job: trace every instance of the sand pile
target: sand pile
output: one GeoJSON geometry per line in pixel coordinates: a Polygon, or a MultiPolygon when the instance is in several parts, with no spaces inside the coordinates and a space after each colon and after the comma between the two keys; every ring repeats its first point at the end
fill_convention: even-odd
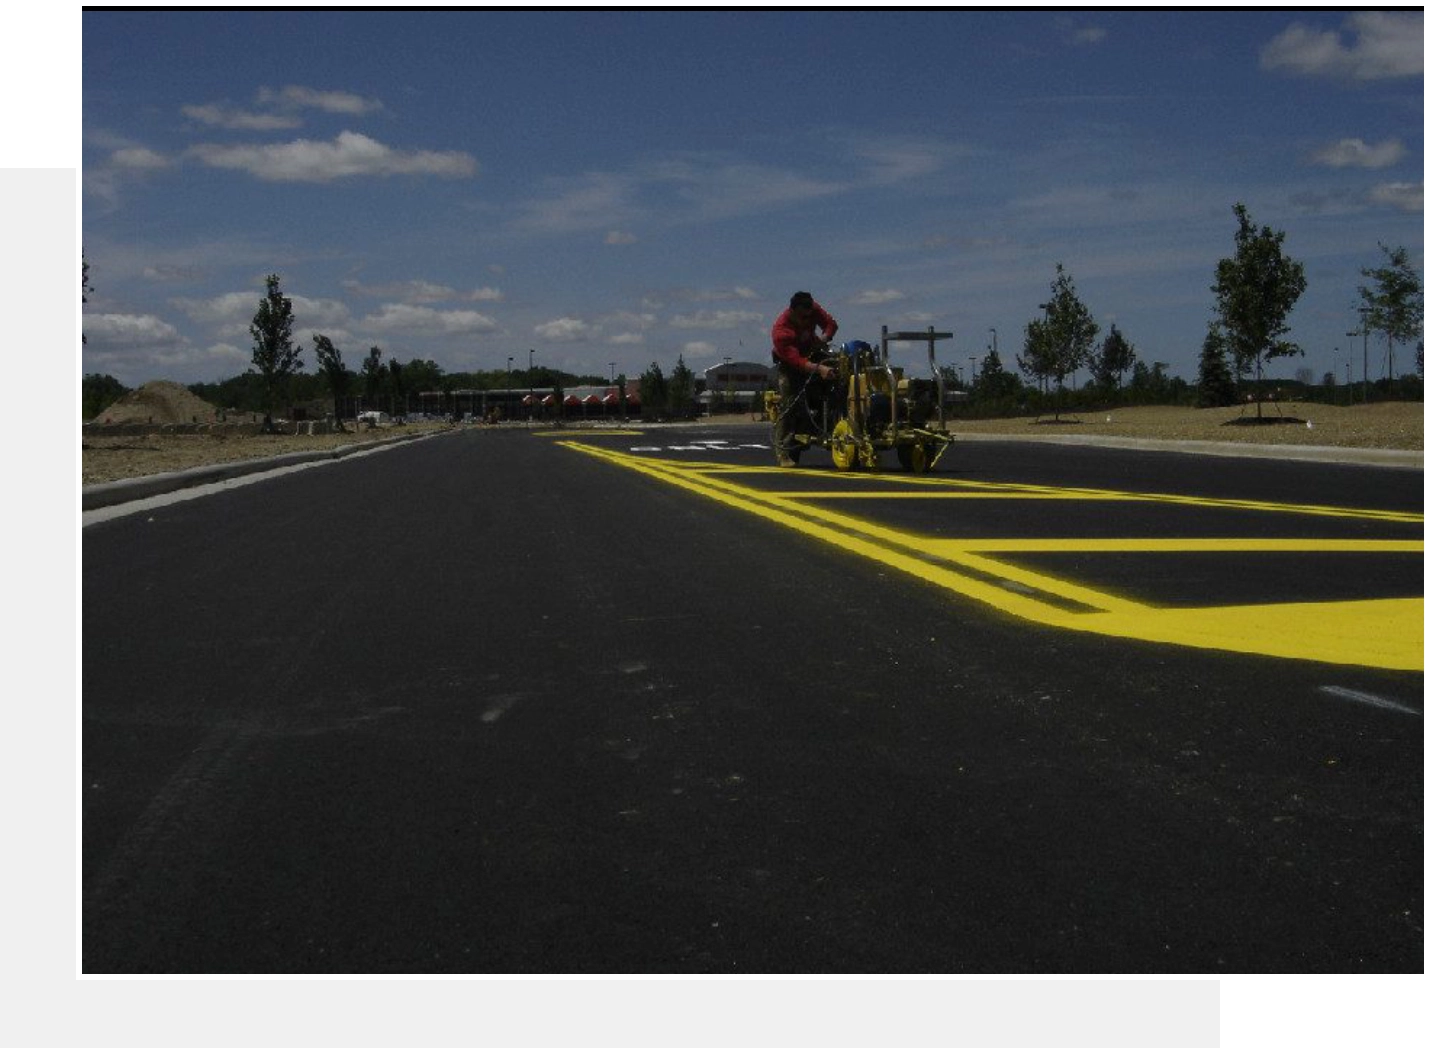
{"type": "Polygon", "coordinates": [[[218,418],[218,409],[178,383],[160,380],[150,382],[126,394],[102,412],[96,420],[102,423],[130,422],[163,424],[180,423],[212,423],[218,418]]]}

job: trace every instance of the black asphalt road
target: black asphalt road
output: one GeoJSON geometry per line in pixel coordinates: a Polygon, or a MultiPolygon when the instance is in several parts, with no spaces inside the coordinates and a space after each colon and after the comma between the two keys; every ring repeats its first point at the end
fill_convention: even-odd
{"type": "MultiPolygon", "coordinates": [[[[445,435],[86,527],[83,536],[83,970],[87,973],[630,973],[1419,972],[1423,964],[1423,675],[1115,640],[1030,625],[752,516],[522,431],[445,435]]],[[[1422,511],[1421,473],[980,441],[955,447],[938,476],[1422,511]]],[[[1313,599],[1423,594],[1420,557],[1365,564],[1354,586],[1307,561],[1261,569],[1257,587],[1308,586],[1313,599]]],[[[901,527],[956,532],[955,514],[1011,512],[1005,504],[924,503],[859,508],[901,527]]],[[[1169,601],[1247,584],[1167,569],[1169,601]]],[[[1070,505],[1068,513],[1121,514],[1156,534],[1144,504],[1070,505]]],[[[615,449],[676,443],[658,432],[600,442],[615,449]]],[[[745,448],[719,460],[766,463],[769,453],[745,448]]],[[[1422,529],[1400,525],[1373,534],[1420,538],[1422,529]]],[[[1113,583],[1145,585],[1124,565],[1113,583]]]]}

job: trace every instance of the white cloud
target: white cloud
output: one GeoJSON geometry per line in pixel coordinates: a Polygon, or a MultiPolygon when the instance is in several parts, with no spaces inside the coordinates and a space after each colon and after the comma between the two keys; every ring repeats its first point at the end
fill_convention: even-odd
{"type": "Polygon", "coordinates": [[[331,142],[302,139],[280,144],[227,146],[212,144],[195,146],[189,152],[208,166],[245,172],[261,180],[277,182],[329,182],[339,178],[360,176],[423,175],[451,178],[470,177],[476,173],[478,165],[473,157],[463,152],[403,151],[393,149],[360,133],[343,131],[331,142]]]}
{"type": "Polygon", "coordinates": [[[1396,164],[1405,154],[1405,147],[1398,139],[1390,139],[1377,145],[1369,145],[1359,138],[1342,139],[1318,150],[1312,155],[1313,163],[1336,168],[1346,167],[1381,168],[1396,164]]]}
{"type": "Polygon", "coordinates": [[[781,208],[835,195],[848,188],[844,185],[811,177],[801,171],[782,169],[755,163],[725,161],[718,158],[699,156],[660,163],[651,174],[651,181],[673,187],[682,204],[677,214],[688,221],[704,221],[727,218],[781,208]]]}
{"type": "Polygon", "coordinates": [[[611,229],[625,224],[639,213],[632,201],[636,186],[634,180],[625,176],[598,172],[575,177],[549,180],[551,195],[529,201],[522,205],[512,224],[516,230],[552,234],[591,232],[611,229]]]}
{"type": "Polygon", "coordinates": [[[629,245],[637,242],[635,235],[628,232],[613,230],[606,234],[605,243],[609,245],[629,245]]]}
{"type": "Polygon", "coordinates": [[[1092,45],[1099,44],[1107,38],[1107,30],[1097,27],[1085,27],[1074,31],[1069,38],[1074,45],[1092,45]]]}
{"type": "Polygon", "coordinates": [[[251,353],[227,343],[219,343],[205,348],[178,342],[159,346],[130,347],[89,345],[85,350],[85,368],[87,372],[112,374],[131,388],[158,379],[182,382],[209,381],[229,377],[246,370],[251,361],[251,353]]]}
{"type": "Polygon", "coordinates": [[[1378,204],[1388,205],[1409,213],[1423,213],[1423,183],[1389,183],[1374,187],[1368,195],[1371,201],[1378,204]]]}
{"type": "Polygon", "coordinates": [[[286,130],[301,126],[302,120],[295,116],[272,113],[257,113],[210,104],[206,105],[186,105],[181,107],[181,112],[191,119],[209,126],[233,130],[286,130]]]}
{"type": "MultiPolygon", "coordinates": [[[[249,327],[264,295],[263,291],[240,291],[227,293],[206,299],[176,298],[169,303],[191,320],[215,332],[240,338],[248,336],[249,327]]],[[[314,299],[299,295],[287,295],[292,304],[295,323],[311,326],[323,330],[346,324],[351,316],[345,303],[329,299],[314,299]]]]}
{"type": "Polygon", "coordinates": [[[351,115],[360,115],[381,110],[383,106],[380,101],[364,98],[347,92],[335,91],[323,91],[301,86],[287,86],[278,90],[263,87],[258,93],[258,103],[288,108],[315,108],[327,112],[351,115]]]}
{"type": "Polygon", "coordinates": [[[354,280],[343,281],[343,288],[350,293],[367,297],[394,298],[406,303],[426,304],[453,301],[477,301],[500,302],[506,297],[501,290],[490,287],[482,287],[463,292],[449,286],[422,280],[413,280],[374,285],[366,285],[354,280]]]}
{"type": "Polygon", "coordinates": [[[544,340],[555,342],[572,342],[585,341],[599,334],[599,328],[581,319],[572,317],[563,317],[537,325],[534,329],[535,333],[544,340]]]}
{"type": "Polygon", "coordinates": [[[257,311],[258,303],[263,296],[262,292],[246,291],[228,293],[206,299],[175,299],[170,303],[195,322],[208,325],[231,324],[240,321],[247,323],[257,311]]]}
{"type": "Polygon", "coordinates": [[[670,323],[672,327],[680,329],[698,328],[721,329],[731,329],[762,320],[760,314],[748,311],[730,310],[703,310],[692,314],[678,315],[672,316],[670,323]]]}
{"type": "Polygon", "coordinates": [[[369,330],[390,336],[395,334],[452,336],[490,334],[501,330],[496,321],[482,313],[469,310],[438,310],[425,306],[389,303],[383,305],[378,312],[362,319],[361,326],[369,330]]]}
{"type": "Polygon", "coordinates": [[[856,306],[866,306],[881,305],[900,300],[905,297],[904,293],[893,289],[869,290],[858,293],[850,300],[850,304],[856,306]]]}
{"type": "Polygon", "coordinates": [[[83,315],[83,331],[88,341],[99,346],[152,347],[178,344],[181,340],[179,333],[173,326],[153,315],[142,315],[103,313],[83,315]]]}
{"type": "Polygon", "coordinates": [[[119,149],[111,155],[111,161],[114,166],[131,171],[147,171],[163,169],[169,167],[171,162],[165,157],[150,149],[139,147],[119,149]]]}
{"type": "Polygon", "coordinates": [[[600,323],[603,327],[612,326],[621,326],[643,330],[649,329],[657,323],[657,316],[653,313],[635,313],[628,311],[620,311],[605,315],[600,318],[600,323]]]}
{"type": "Polygon", "coordinates": [[[705,341],[694,341],[685,343],[681,348],[681,355],[689,361],[713,357],[720,353],[720,349],[715,344],[705,341]]]}
{"type": "Polygon", "coordinates": [[[1308,76],[1324,76],[1358,80],[1373,80],[1423,75],[1424,36],[1422,14],[1416,13],[1367,11],[1351,15],[1345,23],[1345,30],[1355,38],[1349,45],[1343,44],[1341,32],[1317,30],[1295,22],[1265,46],[1261,54],[1261,68],[1308,76]]]}

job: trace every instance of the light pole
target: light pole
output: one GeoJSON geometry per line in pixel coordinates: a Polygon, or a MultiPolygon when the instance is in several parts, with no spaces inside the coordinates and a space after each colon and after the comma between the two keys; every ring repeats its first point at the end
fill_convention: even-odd
{"type": "Polygon", "coordinates": [[[1353,338],[1357,335],[1361,335],[1363,339],[1363,356],[1362,403],[1368,403],[1368,336],[1369,330],[1366,321],[1366,310],[1363,309],[1359,311],[1361,318],[1361,325],[1360,330],[1346,333],[1348,338],[1353,338]]]}
{"type": "Polygon", "coordinates": [[[530,422],[535,405],[534,398],[534,381],[533,377],[534,357],[534,350],[529,350],[528,377],[529,392],[528,415],[528,419],[530,422]]]}
{"type": "Polygon", "coordinates": [[[725,367],[724,375],[725,381],[725,397],[724,399],[727,403],[722,404],[722,410],[727,409],[731,386],[731,381],[728,367],[731,361],[731,357],[724,355],[723,360],[725,367]]]}

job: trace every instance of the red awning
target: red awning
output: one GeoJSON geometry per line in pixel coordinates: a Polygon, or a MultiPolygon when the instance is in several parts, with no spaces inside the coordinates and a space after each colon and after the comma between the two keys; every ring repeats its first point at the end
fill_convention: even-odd
{"type": "Polygon", "coordinates": [[[584,398],[583,403],[589,405],[599,405],[601,402],[601,397],[596,394],[591,394],[584,398]]]}
{"type": "Polygon", "coordinates": [[[534,396],[530,394],[522,398],[522,405],[531,406],[536,402],[534,396]]]}
{"type": "Polygon", "coordinates": [[[541,403],[547,406],[553,406],[556,402],[555,394],[549,394],[542,398],[541,403]]]}
{"type": "Polygon", "coordinates": [[[612,392],[607,394],[603,399],[603,403],[613,405],[617,404],[620,401],[617,393],[612,392]]]}
{"type": "Polygon", "coordinates": [[[564,403],[567,406],[580,406],[581,400],[572,393],[565,398],[564,403]]]}

